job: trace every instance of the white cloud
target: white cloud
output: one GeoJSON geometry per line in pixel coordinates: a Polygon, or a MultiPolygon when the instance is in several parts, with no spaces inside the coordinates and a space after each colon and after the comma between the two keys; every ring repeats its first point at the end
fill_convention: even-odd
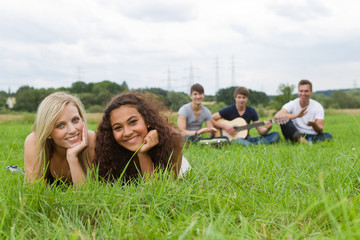
{"type": "Polygon", "coordinates": [[[89,82],[97,82],[106,79],[121,83],[125,80],[131,88],[148,87],[167,87],[167,69],[171,69],[173,89],[188,92],[188,87],[191,62],[194,67],[194,81],[204,84],[207,93],[215,94],[216,76],[215,57],[219,56],[220,87],[229,87],[232,81],[231,66],[232,62],[231,57],[235,55],[236,83],[257,90],[261,90],[274,95],[280,83],[296,84],[298,80],[305,78],[314,81],[314,89],[348,88],[353,86],[354,79],[359,78],[359,49],[358,44],[360,35],[358,10],[360,2],[353,0],[318,0],[274,0],[270,1],[204,0],[193,1],[187,0],[165,1],[133,1],[97,0],[77,1],[64,0],[56,1],[33,0],[25,1],[0,1],[0,90],[7,90],[9,86],[15,91],[18,87],[27,84],[35,87],[62,86],[70,86],[72,82],[79,80],[78,67],[81,67],[80,79],[89,82]]]}
{"type": "Polygon", "coordinates": [[[139,20],[143,21],[158,22],[179,22],[188,21],[194,18],[193,5],[189,0],[189,2],[183,1],[164,1],[155,0],[151,1],[135,1],[119,2],[117,9],[125,16],[139,20]]]}
{"type": "Polygon", "coordinates": [[[299,21],[307,21],[317,19],[323,17],[329,16],[330,12],[328,8],[322,3],[318,1],[312,0],[296,0],[290,1],[281,0],[272,2],[268,5],[270,9],[280,16],[287,18],[288,20],[299,21]]]}

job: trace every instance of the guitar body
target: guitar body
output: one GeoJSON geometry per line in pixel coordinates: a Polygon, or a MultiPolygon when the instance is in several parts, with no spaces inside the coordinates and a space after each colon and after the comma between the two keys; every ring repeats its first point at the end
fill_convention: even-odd
{"type": "MultiPolygon", "coordinates": [[[[237,132],[235,136],[230,135],[226,130],[222,129],[218,129],[216,133],[215,132],[215,137],[224,136],[228,137],[230,141],[237,138],[245,138],[248,136],[249,130],[247,129],[242,130],[237,132]]],[[[247,125],[247,122],[242,118],[238,117],[230,121],[223,119],[219,119],[217,122],[223,123],[227,125],[231,126],[234,128],[247,125]]]]}

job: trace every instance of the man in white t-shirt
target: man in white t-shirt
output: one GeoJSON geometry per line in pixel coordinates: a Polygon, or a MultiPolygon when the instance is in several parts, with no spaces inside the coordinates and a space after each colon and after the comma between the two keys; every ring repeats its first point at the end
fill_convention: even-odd
{"type": "Polygon", "coordinates": [[[204,92],[204,88],[199,84],[195,84],[191,86],[190,93],[191,102],[182,106],[178,112],[178,118],[177,123],[178,127],[181,132],[182,136],[183,136],[189,141],[197,141],[201,139],[201,134],[205,133],[207,132],[211,134],[217,131],[213,126],[211,113],[209,109],[202,105],[202,102],[205,96],[204,92]],[[205,122],[206,127],[202,128],[202,124],[205,122]]]}
{"type": "Polygon", "coordinates": [[[298,98],[289,102],[284,105],[280,111],[275,114],[274,118],[284,117],[288,117],[291,121],[284,125],[281,125],[281,129],[285,139],[288,139],[294,142],[296,141],[303,142],[313,141],[313,142],[329,140],[332,139],[332,135],[329,133],[324,133],[324,109],[320,103],[310,98],[312,91],[312,85],[310,81],[306,80],[301,80],[298,85],[298,98]]]}

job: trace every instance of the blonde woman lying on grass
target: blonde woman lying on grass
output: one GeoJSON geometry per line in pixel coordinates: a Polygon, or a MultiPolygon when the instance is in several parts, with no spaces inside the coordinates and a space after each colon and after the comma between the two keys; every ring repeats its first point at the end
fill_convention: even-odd
{"type": "Polygon", "coordinates": [[[27,136],[25,142],[24,157],[25,173],[27,181],[31,182],[43,178],[48,182],[51,183],[58,179],[67,182],[71,182],[75,185],[81,185],[85,180],[87,172],[91,165],[94,154],[95,132],[88,130],[86,125],[85,112],[81,102],[76,96],[61,92],[56,92],[46,97],[38,107],[36,119],[33,126],[33,132],[27,136]]]}

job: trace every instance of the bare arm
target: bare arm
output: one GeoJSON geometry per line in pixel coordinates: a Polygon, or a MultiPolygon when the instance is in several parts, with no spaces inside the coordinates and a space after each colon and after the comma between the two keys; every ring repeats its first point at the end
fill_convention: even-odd
{"type": "Polygon", "coordinates": [[[290,114],[291,115],[285,108],[282,108],[281,110],[277,112],[274,116],[275,119],[282,117],[289,117],[287,118],[292,119],[294,118],[290,118],[290,114]]]}
{"type": "MultiPolygon", "coordinates": [[[[272,123],[269,121],[264,121],[265,125],[265,126],[266,127],[262,126],[257,127],[257,130],[259,134],[263,136],[264,135],[265,135],[270,131],[272,127],[272,123]]],[[[253,122],[256,123],[260,121],[255,121],[257,122],[253,122]]]]}
{"type": "Polygon", "coordinates": [[[218,130],[214,127],[213,121],[212,123],[211,119],[210,121],[208,121],[204,124],[206,124],[205,132],[214,133],[218,130]]]}
{"type": "Polygon", "coordinates": [[[212,114],[212,121],[213,125],[217,128],[219,128],[223,129],[229,133],[230,135],[235,136],[236,132],[234,128],[233,127],[217,121],[218,120],[222,118],[220,114],[219,113],[219,112],[212,114]]]}
{"type": "MultiPolygon", "coordinates": [[[[95,137],[95,133],[92,131],[88,131],[86,127],[84,126],[82,133],[82,139],[79,145],[76,146],[72,148],[67,149],[66,156],[69,166],[72,179],[73,185],[81,185],[85,182],[86,178],[86,173],[82,168],[80,164],[78,156],[84,149],[90,145],[93,146],[94,142],[88,143],[87,139],[88,140],[89,138],[89,141],[94,141],[95,137]]],[[[90,151],[90,156],[92,156],[91,152],[90,151]]]]}
{"type": "Polygon", "coordinates": [[[273,116],[275,117],[273,118],[277,119],[282,117],[286,117],[291,120],[292,119],[293,119],[304,116],[307,112],[306,109],[307,111],[307,106],[303,108],[302,109],[302,110],[296,114],[292,114],[288,112],[285,108],[283,108],[273,116]]]}
{"type": "Polygon", "coordinates": [[[318,133],[319,133],[323,132],[324,128],[324,120],[320,119],[314,119],[313,121],[309,121],[307,125],[310,126],[312,126],[315,132],[316,131],[318,133]]]}
{"type": "Polygon", "coordinates": [[[216,130],[213,126],[212,122],[210,121],[206,122],[206,126],[208,126],[195,131],[193,130],[186,130],[186,119],[183,115],[179,114],[178,117],[178,127],[182,136],[193,136],[202,134],[208,132],[213,133],[211,132],[216,132],[216,130]]]}
{"type": "MultiPolygon", "coordinates": [[[[159,143],[158,136],[158,132],[155,130],[151,130],[145,139],[145,143],[141,148],[137,154],[139,159],[141,171],[143,176],[151,176],[153,172],[154,168],[153,162],[151,158],[147,152],[159,143]]],[[[177,147],[174,151],[172,155],[173,165],[171,170],[174,171],[176,177],[178,174],[181,168],[182,162],[182,145],[177,147]]],[[[173,129],[173,131],[177,131],[178,130],[173,129]]]]}
{"type": "Polygon", "coordinates": [[[139,161],[142,175],[145,176],[149,176],[153,174],[154,168],[153,162],[148,152],[151,149],[159,143],[157,130],[150,130],[144,140],[145,141],[143,146],[142,146],[137,154],[139,161]]]}
{"type": "Polygon", "coordinates": [[[34,170],[35,153],[36,147],[36,140],[35,133],[30,133],[32,134],[28,135],[25,141],[24,146],[24,160],[25,172],[26,180],[29,182],[31,182],[37,179],[38,175],[34,170]]]}
{"type": "Polygon", "coordinates": [[[177,121],[178,127],[182,136],[192,136],[196,135],[196,131],[192,131],[186,130],[186,120],[185,116],[184,116],[180,114],[178,115],[178,119],[177,121]]]}

